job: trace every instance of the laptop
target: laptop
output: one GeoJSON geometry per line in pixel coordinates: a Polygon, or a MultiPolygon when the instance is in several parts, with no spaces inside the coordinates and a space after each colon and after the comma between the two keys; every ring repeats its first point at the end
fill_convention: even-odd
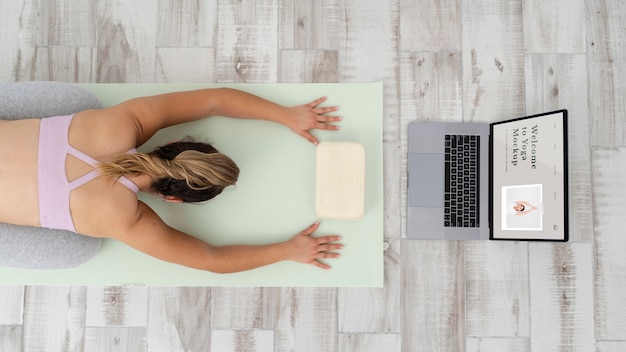
{"type": "Polygon", "coordinates": [[[567,241],[568,237],[567,115],[567,109],[493,123],[468,123],[411,121],[408,127],[408,156],[407,237],[413,239],[567,241]]]}

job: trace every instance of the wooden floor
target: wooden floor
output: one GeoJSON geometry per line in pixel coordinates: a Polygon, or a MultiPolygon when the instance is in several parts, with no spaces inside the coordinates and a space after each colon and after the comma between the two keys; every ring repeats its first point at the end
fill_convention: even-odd
{"type": "Polygon", "coordinates": [[[622,0],[271,0],[246,1],[136,0],[16,0],[0,2],[0,82],[48,80],[79,82],[355,82],[384,81],[385,231],[385,289],[372,289],[67,287],[0,287],[0,351],[488,351],[626,351],[626,232],[623,225],[626,183],[620,182],[626,169],[626,3],[622,0]],[[405,240],[406,127],[409,120],[422,119],[490,121],[558,108],[570,109],[571,242],[566,244],[433,241],[405,240]]]}

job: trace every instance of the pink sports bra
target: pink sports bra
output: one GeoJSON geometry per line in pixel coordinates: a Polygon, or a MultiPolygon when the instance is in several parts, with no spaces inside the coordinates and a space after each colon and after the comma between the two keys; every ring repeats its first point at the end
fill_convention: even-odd
{"type": "MultiPolygon", "coordinates": [[[[65,169],[67,154],[71,155],[94,167],[100,162],[69,145],[69,128],[74,115],[44,118],[40,120],[40,131],[38,153],[38,182],[40,225],[47,228],[68,230],[76,233],[70,208],[70,193],[75,189],[99,176],[98,170],[94,169],[88,173],[72,181],[68,181],[65,169]]],[[[136,194],[139,188],[131,181],[124,176],[117,180],[136,194]]],[[[136,153],[135,148],[128,153],[136,153]]]]}

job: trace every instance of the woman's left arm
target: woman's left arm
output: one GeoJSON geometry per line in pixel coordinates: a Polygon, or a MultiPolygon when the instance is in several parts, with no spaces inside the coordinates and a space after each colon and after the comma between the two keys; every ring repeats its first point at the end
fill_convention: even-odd
{"type": "Polygon", "coordinates": [[[313,265],[323,269],[331,269],[328,264],[323,263],[320,259],[328,259],[339,258],[339,254],[333,251],[341,250],[343,246],[335,242],[340,240],[339,236],[312,237],[313,232],[319,227],[319,223],[315,223],[286,241],[277,243],[262,245],[236,245],[214,246],[194,237],[170,227],[163,222],[153,210],[143,203],[139,202],[137,213],[127,217],[128,222],[120,221],[121,228],[107,228],[107,233],[115,234],[110,237],[118,240],[150,256],[169,262],[193,268],[205,270],[217,273],[230,273],[248,270],[288,260],[313,265]]]}
{"type": "Polygon", "coordinates": [[[337,127],[328,123],[340,121],[341,117],[325,115],[339,110],[337,107],[318,107],[327,99],[323,97],[306,104],[292,107],[286,107],[242,91],[228,88],[218,88],[170,93],[133,99],[113,107],[119,114],[130,117],[136,127],[139,144],[143,143],[155,133],[162,128],[203,118],[216,115],[238,118],[267,120],[285,125],[314,144],[319,141],[309,132],[313,129],[332,130],[337,130],[337,127]]]}

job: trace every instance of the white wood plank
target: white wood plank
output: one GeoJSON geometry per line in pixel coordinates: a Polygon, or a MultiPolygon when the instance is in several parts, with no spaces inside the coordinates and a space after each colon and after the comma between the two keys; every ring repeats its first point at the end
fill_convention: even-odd
{"type": "Polygon", "coordinates": [[[145,287],[130,287],[88,287],[87,292],[86,325],[93,327],[145,327],[147,324],[148,308],[148,289],[145,287]]]}
{"type": "Polygon", "coordinates": [[[626,350],[626,341],[598,341],[596,344],[596,352],[622,352],[626,350]]]}
{"type": "Polygon", "coordinates": [[[485,337],[529,337],[529,295],[528,272],[528,243],[517,242],[469,241],[465,243],[466,307],[466,327],[468,336],[485,337]]]}
{"type": "Polygon", "coordinates": [[[499,338],[495,337],[491,338],[479,338],[471,337],[467,339],[467,347],[466,352],[491,352],[489,351],[497,352],[501,351],[512,352],[530,352],[531,350],[528,338],[499,338]]]}
{"type": "Polygon", "coordinates": [[[19,325],[23,324],[24,302],[24,286],[4,286],[0,288],[0,325],[19,325]]]}
{"type": "MultiPolygon", "coordinates": [[[[525,56],[525,83],[526,109],[528,114],[536,113],[563,108],[571,109],[573,113],[571,117],[577,125],[576,135],[577,143],[585,143],[583,134],[581,130],[585,131],[588,140],[588,105],[586,100],[587,94],[587,86],[586,77],[587,73],[586,58],[585,54],[532,54],[525,56]]],[[[578,149],[588,149],[588,143],[578,149]]],[[[578,147],[577,144],[571,147],[578,147]]]]}
{"type": "Polygon", "coordinates": [[[37,49],[36,79],[44,81],[56,81],[78,83],[95,83],[97,63],[97,49],[88,47],[75,48],[59,47],[46,47],[37,49]]]}
{"type": "Polygon", "coordinates": [[[463,243],[459,241],[406,240],[402,241],[402,253],[403,267],[402,280],[403,284],[402,331],[402,339],[403,351],[421,350],[426,351],[465,351],[465,305],[464,294],[465,290],[464,263],[464,252],[463,243]]]}
{"type": "Polygon", "coordinates": [[[481,0],[477,1],[464,1],[462,5],[462,26],[463,30],[462,51],[463,59],[464,107],[463,120],[468,121],[489,121],[500,120],[505,117],[514,117],[521,116],[524,111],[524,58],[522,32],[521,0],[509,0],[494,2],[490,0],[481,0]]]}
{"type": "Polygon", "coordinates": [[[228,352],[238,352],[242,351],[249,352],[270,352],[274,351],[274,335],[273,331],[264,330],[252,331],[213,330],[211,340],[211,351],[228,352]]]}
{"type": "Polygon", "coordinates": [[[212,328],[217,329],[249,330],[254,329],[273,329],[275,320],[276,294],[274,288],[213,288],[211,304],[212,310],[212,328]]]}
{"type": "MultiPolygon", "coordinates": [[[[372,333],[376,332],[387,333],[399,333],[401,329],[402,294],[400,242],[399,229],[390,225],[398,225],[392,218],[385,226],[385,233],[390,233],[384,237],[384,287],[380,289],[354,288],[339,288],[338,304],[339,326],[339,332],[359,332],[372,333]],[[364,306],[369,308],[363,310],[364,306]]],[[[385,164],[394,166],[393,170],[399,170],[398,164],[399,158],[385,158],[385,164]]],[[[398,194],[397,185],[393,191],[391,186],[385,185],[386,194],[398,194]]],[[[399,150],[398,146],[385,143],[386,155],[390,155],[389,149],[399,150]]],[[[394,201],[395,198],[390,201],[388,196],[385,202],[394,201]]],[[[398,215],[395,211],[392,215],[398,215]]]]}
{"type": "Polygon", "coordinates": [[[461,23],[460,19],[461,11],[461,4],[462,0],[426,0],[401,0],[401,17],[400,36],[401,42],[400,46],[402,51],[459,51],[461,48],[461,23]]]}
{"type": "Polygon", "coordinates": [[[591,134],[591,146],[617,146],[626,144],[626,101],[624,97],[626,93],[626,68],[623,64],[626,60],[626,45],[622,45],[626,39],[626,32],[623,25],[626,21],[623,0],[591,0],[586,2],[587,10],[586,39],[587,45],[586,49],[588,70],[590,115],[592,125],[591,134]]]}
{"type": "Polygon", "coordinates": [[[154,82],[156,58],[155,48],[156,40],[156,25],[157,3],[151,0],[141,0],[130,2],[123,2],[112,0],[102,0],[98,3],[98,38],[97,42],[98,52],[97,83],[133,83],[154,82]]]}
{"type": "Polygon", "coordinates": [[[218,82],[228,83],[233,82],[276,82],[277,76],[278,24],[278,11],[277,0],[263,0],[257,1],[253,4],[220,0],[218,6],[219,14],[217,48],[217,68],[218,82]]]}
{"type": "Polygon", "coordinates": [[[278,81],[290,83],[332,83],[338,81],[338,51],[316,50],[280,50],[279,55],[279,66],[278,81]]]}
{"type": "Polygon", "coordinates": [[[626,148],[593,148],[592,153],[592,173],[594,186],[595,226],[595,253],[594,257],[595,269],[594,275],[595,281],[595,322],[596,340],[626,340],[626,307],[623,302],[626,295],[626,262],[623,257],[626,252],[626,238],[624,234],[624,215],[621,207],[626,194],[626,184],[615,181],[621,179],[626,171],[626,148]]]}
{"type": "MultiPolygon", "coordinates": [[[[400,54],[401,100],[401,117],[403,121],[402,126],[412,120],[448,120],[461,121],[463,109],[462,101],[463,95],[462,58],[460,52],[404,52],[400,54]]],[[[406,130],[402,138],[406,138],[406,130]]]]}
{"type": "Polygon", "coordinates": [[[387,142],[399,142],[399,104],[398,81],[398,42],[397,34],[399,23],[398,5],[393,2],[380,2],[376,0],[346,0],[341,4],[340,19],[339,81],[344,82],[354,82],[383,81],[384,89],[384,113],[383,122],[384,130],[383,140],[387,142]]]}
{"type": "MultiPolygon", "coordinates": [[[[97,352],[118,352],[131,351],[135,352],[148,351],[145,337],[146,333],[144,328],[85,328],[85,346],[84,351],[97,352]]],[[[164,349],[157,345],[149,351],[174,351],[164,349]]]]}
{"type": "Polygon", "coordinates": [[[22,327],[14,325],[0,325],[0,351],[22,351],[22,327]]]}
{"type": "Polygon", "coordinates": [[[38,2],[30,0],[20,0],[18,1],[5,1],[0,4],[0,31],[3,35],[0,44],[0,81],[4,82],[11,81],[29,81],[34,79],[35,75],[36,48],[37,42],[38,14],[38,2]]]}
{"type": "Polygon", "coordinates": [[[157,48],[157,82],[162,83],[212,83],[216,81],[215,62],[215,49],[211,48],[184,48],[179,47],[175,48],[157,48]]]}
{"type": "Polygon", "coordinates": [[[281,0],[280,6],[279,39],[279,45],[281,49],[321,49],[334,50],[338,48],[339,6],[339,0],[281,0]]]}
{"type": "Polygon", "coordinates": [[[208,351],[211,343],[211,296],[211,288],[193,288],[149,288],[149,301],[147,343],[150,351],[208,351]]]}
{"type": "Polygon", "coordinates": [[[335,351],[337,347],[338,335],[336,303],[337,299],[337,289],[331,288],[279,288],[277,292],[276,302],[275,347],[277,351],[300,351],[304,352],[335,351]]]}
{"type": "Polygon", "coordinates": [[[401,334],[367,334],[345,333],[339,335],[339,352],[351,352],[355,351],[364,352],[377,352],[381,351],[390,352],[401,352],[401,334]]]}
{"type": "Polygon", "coordinates": [[[27,287],[25,297],[23,336],[23,347],[25,351],[75,351],[82,350],[84,343],[83,328],[85,324],[86,288],[82,287],[27,287]]]}
{"type": "Polygon", "coordinates": [[[531,243],[529,247],[529,262],[531,317],[531,351],[553,351],[557,350],[578,351],[589,351],[593,350],[595,340],[594,333],[593,286],[593,264],[591,243],[561,244],[531,243]]]}
{"type": "Polygon", "coordinates": [[[587,79],[586,58],[584,54],[576,55],[526,55],[525,73],[526,79],[526,114],[532,114],[565,108],[569,110],[568,121],[568,134],[569,138],[568,153],[569,175],[569,217],[570,241],[591,241],[593,236],[593,217],[591,191],[591,172],[589,130],[589,120],[587,96],[587,79]]]}
{"type": "Polygon", "coordinates": [[[96,10],[97,3],[89,1],[44,0],[39,1],[39,25],[46,30],[38,31],[38,46],[45,46],[93,47],[96,45],[96,27],[92,24],[96,23],[97,9],[96,10]]]}
{"type": "Polygon", "coordinates": [[[158,17],[156,43],[157,47],[210,47],[215,46],[217,27],[217,1],[177,0],[159,0],[158,5],[158,17]]]}
{"type": "Polygon", "coordinates": [[[583,53],[585,50],[585,1],[581,0],[556,0],[547,2],[539,0],[523,0],[523,18],[524,38],[525,48],[528,53],[583,53]]]}

